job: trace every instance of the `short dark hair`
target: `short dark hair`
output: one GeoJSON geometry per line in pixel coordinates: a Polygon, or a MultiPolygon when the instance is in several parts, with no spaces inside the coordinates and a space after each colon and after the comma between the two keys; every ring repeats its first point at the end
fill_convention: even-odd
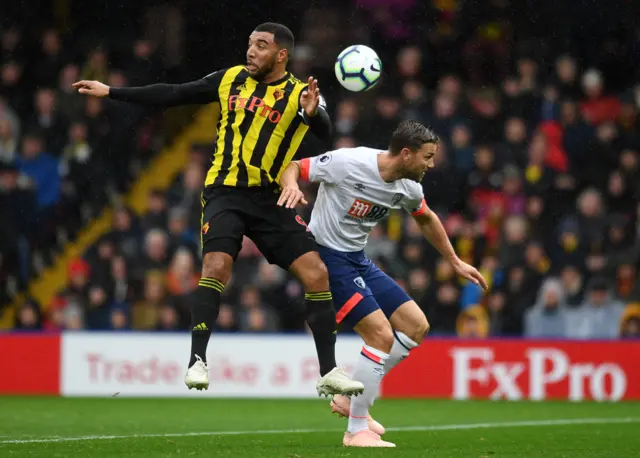
{"type": "Polygon", "coordinates": [[[417,121],[411,120],[406,120],[401,122],[392,134],[389,146],[390,152],[394,155],[399,154],[403,148],[407,148],[414,152],[420,149],[424,144],[429,143],[439,144],[439,137],[429,128],[417,121]]]}
{"type": "Polygon", "coordinates": [[[287,49],[290,54],[292,52],[295,44],[294,36],[291,30],[283,24],[271,22],[267,22],[257,26],[255,29],[256,32],[266,32],[274,34],[274,42],[281,48],[287,49]]]}

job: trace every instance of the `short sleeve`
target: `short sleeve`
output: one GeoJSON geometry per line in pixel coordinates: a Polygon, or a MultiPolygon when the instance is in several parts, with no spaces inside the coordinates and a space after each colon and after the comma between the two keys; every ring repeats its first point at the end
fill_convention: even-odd
{"type": "Polygon", "coordinates": [[[338,150],[326,153],[319,156],[303,159],[300,161],[301,169],[301,176],[305,181],[316,182],[322,182],[332,184],[336,184],[342,181],[349,173],[349,164],[350,160],[348,155],[338,150]]]}
{"type": "Polygon", "coordinates": [[[403,208],[413,216],[419,216],[425,214],[427,210],[427,206],[421,186],[417,185],[415,189],[412,189],[407,199],[404,200],[403,204],[403,208]]]}

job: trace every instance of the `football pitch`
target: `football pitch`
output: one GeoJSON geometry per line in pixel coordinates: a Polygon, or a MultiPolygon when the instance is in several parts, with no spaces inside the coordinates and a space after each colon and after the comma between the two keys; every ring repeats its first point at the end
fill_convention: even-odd
{"type": "Polygon", "coordinates": [[[332,416],[326,400],[252,400],[190,399],[74,398],[0,397],[0,457],[270,457],[296,458],[319,457],[487,457],[631,457],[640,454],[640,403],[609,404],[553,402],[521,403],[466,401],[383,400],[376,403],[372,413],[388,430],[385,439],[396,443],[397,449],[358,449],[342,447],[341,441],[347,420],[332,416]]]}

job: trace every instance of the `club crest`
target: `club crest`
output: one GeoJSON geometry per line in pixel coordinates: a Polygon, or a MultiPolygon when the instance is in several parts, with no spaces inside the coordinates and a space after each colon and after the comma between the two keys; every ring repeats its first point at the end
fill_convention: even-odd
{"type": "Polygon", "coordinates": [[[400,193],[395,193],[392,199],[392,206],[394,206],[396,205],[403,199],[404,195],[400,193]]]}

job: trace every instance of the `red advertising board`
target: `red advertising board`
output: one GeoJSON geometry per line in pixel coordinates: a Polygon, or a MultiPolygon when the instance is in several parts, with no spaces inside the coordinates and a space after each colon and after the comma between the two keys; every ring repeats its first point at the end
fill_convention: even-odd
{"type": "Polygon", "coordinates": [[[615,401],[630,399],[640,399],[640,342],[621,341],[602,342],[500,340],[474,341],[429,339],[413,351],[411,355],[388,374],[383,381],[382,396],[386,398],[417,397],[429,397],[463,399],[543,400],[548,399],[615,401]]]}
{"type": "MultiPolygon", "coordinates": [[[[385,398],[424,398],[541,400],[550,399],[611,401],[640,400],[640,341],[552,341],[428,339],[383,379],[381,396],[385,398]]],[[[0,394],[49,394],[69,396],[92,396],[120,392],[124,395],[168,396],[201,395],[187,391],[182,381],[184,357],[189,347],[188,335],[90,333],[77,332],[62,335],[0,334],[0,394]]],[[[312,341],[306,336],[258,336],[235,335],[215,337],[225,341],[210,351],[212,385],[206,395],[240,397],[313,397],[317,362],[312,341]]],[[[358,356],[361,343],[360,339],[341,337],[336,353],[341,364],[352,369],[358,356]]]]}
{"type": "Polygon", "coordinates": [[[45,394],[60,394],[60,337],[56,335],[18,334],[0,335],[0,394],[30,394],[34,395],[45,394]]]}

